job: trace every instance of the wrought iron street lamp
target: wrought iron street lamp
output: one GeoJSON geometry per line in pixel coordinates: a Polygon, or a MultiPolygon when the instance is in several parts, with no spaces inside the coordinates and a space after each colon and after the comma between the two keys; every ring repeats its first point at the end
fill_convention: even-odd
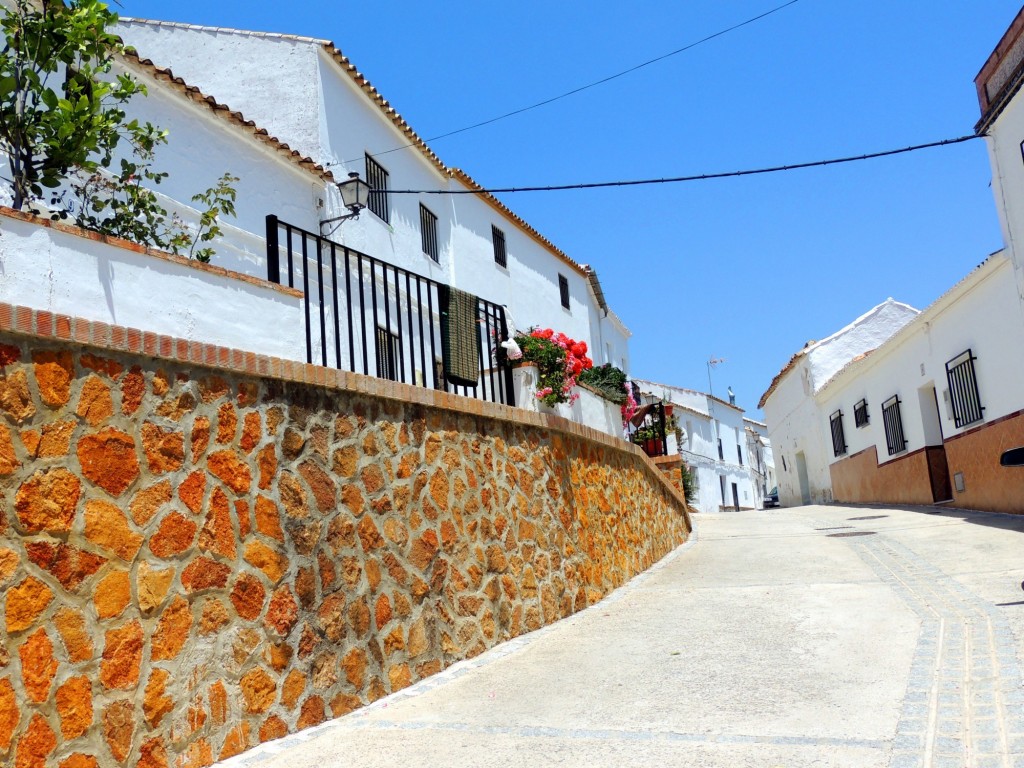
{"type": "Polygon", "coordinates": [[[348,214],[330,218],[320,222],[322,232],[325,225],[337,222],[339,227],[341,222],[358,217],[362,209],[367,206],[370,187],[368,183],[361,179],[358,172],[350,172],[348,180],[337,184],[344,206],[349,210],[348,214]]]}

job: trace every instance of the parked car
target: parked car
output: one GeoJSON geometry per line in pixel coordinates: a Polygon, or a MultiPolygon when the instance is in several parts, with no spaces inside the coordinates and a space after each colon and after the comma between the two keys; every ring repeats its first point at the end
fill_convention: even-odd
{"type": "Polygon", "coordinates": [[[779,497],[778,488],[776,485],[766,496],[764,502],[765,507],[779,507],[779,497]]]}

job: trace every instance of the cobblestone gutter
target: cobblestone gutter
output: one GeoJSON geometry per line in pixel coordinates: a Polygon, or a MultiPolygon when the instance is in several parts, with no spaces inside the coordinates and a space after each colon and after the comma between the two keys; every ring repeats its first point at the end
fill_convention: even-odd
{"type": "Polygon", "coordinates": [[[0,304],[0,679],[0,761],[18,767],[199,766],[350,711],[502,642],[591,605],[685,541],[691,526],[680,496],[636,449],[557,418],[389,383],[0,304]]]}

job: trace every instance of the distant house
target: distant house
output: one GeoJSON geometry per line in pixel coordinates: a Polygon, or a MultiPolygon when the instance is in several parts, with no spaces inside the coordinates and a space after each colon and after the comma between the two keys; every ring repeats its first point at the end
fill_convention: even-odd
{"type": "Polygon", "coordinates": [[[634,382],[640,389],[644,402],[659,402],[671,407],[675,430],[669,428],[666,443],[668,457],[678,457],[690,470],[698,487],[696,503],[692,505],[693,511],[708,512],[762,508],[764,493],[764,464],[768,440],[752,440],[748,429],[758,424],[743,417],[744,410],[736,405],[703,392],[636,378],[634,382]]]}
{"type": "Polygon", "coordinates": [[[1024,512],[1024,477],[1019,469],[1000,467],[1001,452],[1024,444],[1024,280],[1024,165],[1021,160],[1024,136],[1024,14],[1023,8],[975,79],[982,115],[975,130],[986,137],[993,174],[993,190],[1007,247],[987,258],[922,312],[887,302],[828,340],[856,339],[825,362],[820,342],[799,351],[773,382],[761,400],[780,469],[780,493],[784,504],[824,501],[931,504],[948,502],[958,507],[1017,513],[1024,512]],[[866,318],[878,329],[873,338],[854,334],[866,318]]]}

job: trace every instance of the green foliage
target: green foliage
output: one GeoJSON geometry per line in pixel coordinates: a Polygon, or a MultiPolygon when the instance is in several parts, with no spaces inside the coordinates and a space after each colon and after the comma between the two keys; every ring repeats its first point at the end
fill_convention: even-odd
{"type": "Polygon", "coordinates": [[[523,360],[535,363],[538,368],[539,379],[537,397],[545,404],[552,407],[568,400],[564,392],[566,381],[566,350],[551,340],[526,334],[518,334],[515,339],[523,353],[523,360]]]}
{"type": "Polygon", "coordinates": [[[681,476],[684,492],[684,496],[688,504],[692,505],[696,504],[698,497],[698,485],[696,477],[690,468],[685,464],[680,468],[681,476]]]}
{"type": "Polygon", "coordinates": [[[209,262],[214,252],[212,248],[206,247],[196,250],[196,244],[209,242],[222,234],[219,224],[220,214],[235,217],[236,189],[231,185],[240,179],[226,172],[214,187],[209,188],[204,192],[193,196],[192,201],[202,203],[207,207],[201,212],[199,226],[189,249],[189,257],[205,263],[209,262]]]}
{"type": "Polygon", "coordinates": [[[610,363],[582,371],[578,378],[579,382],[599,391],[604,398],[612,402],[620,405],[626,402],[625,384],[627,380],[626,374],[620,369],[610,363]]]}
{"type": "Polygon", "coordinates": [[[127,120],[122,106],[136,94],[145,94],[145,88],[125,73],[111,80],[101,78],[110,72],[115,54],[123,50],[123,44],[109,29],[119,16],[98,0],[69,0],[67,5],[58,0],[15,0],[0,21],[7,42],[0,54],[0,149],[7,155],[14,195],[13,205],[20,210],[26,202],[41,198],[44,188],[57,188],[72,168],[80,168],[88,175],[111,164],[114,150],[123,136],[142,146],[156,129],[127,120]]]}

